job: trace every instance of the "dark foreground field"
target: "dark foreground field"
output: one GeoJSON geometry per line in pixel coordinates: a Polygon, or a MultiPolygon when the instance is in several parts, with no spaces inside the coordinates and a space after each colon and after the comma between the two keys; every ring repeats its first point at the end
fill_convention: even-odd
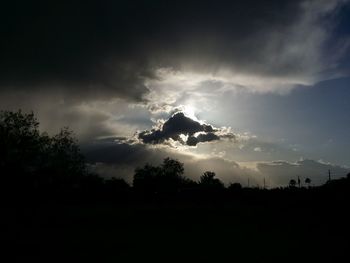
{"type": "Polygon", "coordinates": [[[33,259],[49,262],[75,259],[80,261],[91,260],[98,262],[221,262],[267,262],[274,260],[281,262],[297,262],[302,261],[315,262],[321,260],[328,262],[346,262],[349,257],[349,238],[348,191],[302,190],[264,191],[260,190],[256,193],[243,190],[239,193],[229,194],[222,196],[214,196],[193,200],[165,199],[151,200],[142,198],[106,201],[56,200],[37,201],[28,199],[21,204],[5,206],[3,216],[5,222],[1,238],[5,243],[5,250],[11,259],[23,262],[33,259]]]}

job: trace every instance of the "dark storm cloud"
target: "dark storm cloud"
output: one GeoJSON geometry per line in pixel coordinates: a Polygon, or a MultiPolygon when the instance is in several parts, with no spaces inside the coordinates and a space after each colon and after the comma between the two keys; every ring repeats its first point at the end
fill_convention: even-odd
{"type": "Polygon", "coordinates": [[[70,96],[98,98],[107,98],[115,95],[141,101],[141,95],[149,92],[144,84],[144,79],[153,77],[137,47],[141,47],[140,39],[133,41],[133,35],[137,36],[137,21],[132,27],[129,20],[135,7],[126,3],[108,1],[100,4],[96,1],[71,1],[54,3],[45,1],[12,1],[2,6],[1,22],[0,26],[3,40],[0,45],[1,58],[0,67],[0,84],[3,89],[12,89],[16,87],[25,87],[30,90],[41,89],[62,89],[70,92],[70,96]]]}
{"type": "Polygon", "coordinates": [[[250,72],[260,75],[294,76],[304,72],[308,61],[319,62],[316,53],[327,37],[313,27],[327,11],[332,10],[338,1],[223,1],[217,2],[207,1],[59,1],[13,1],[2,4],[0,17],[0,29],[2,36],[0,47],[0,89],[27,88],[32,91],[39,87],[43,89],[60,89],[79,99],[109,98],[115,96],[141,101],[148,90],[144,80],[156,78],[155,69],[162,67],[170,67],[176,70],[188,65],[193,69],[215,71],[218,67],[223,65],[237,71],[250,72]]]}
{"type": "Polygon", "coordinates": [[[190,146],[196,146],[198,143],[203,142],[208,142],[218,140],[220,139],[220,137],[214,133],[210,132],[209,133],[199,134],[197,137],[193,136],[188,137],[186,144],[190,146]]]}
{"type": "Polygon", "coordinates": [[[191,146],[195,146],[201,142],[208,142],[221,139],[219,137],[229,137],[234,138],[234,135],[230,133],[220,134],[221,135],[215,134],[221,130],[216,128],[212,126],[192,119],[188,117],[182,112],[178,112],[174,114],[158,128],[150,131],[143,131],[138,134],[138,138],[142,140],[143,143],[150,144],[160,144],[165,142],[171,139],[185,145],[191,146]],[[186,140],[180,135],[188,136],[186,140]]]}

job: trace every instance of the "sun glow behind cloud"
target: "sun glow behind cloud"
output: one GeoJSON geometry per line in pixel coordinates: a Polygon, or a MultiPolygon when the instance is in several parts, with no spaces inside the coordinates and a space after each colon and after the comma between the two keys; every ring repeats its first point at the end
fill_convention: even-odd
{"type": "Polygon", "coordinates": [[[182,111],[185,115],[186,116],[196,121],[200,121],[199,122],[201,121],[199,120],[198,119],[195,114],[196,113],[196,109],[192,106],[190,105],[186,105],[184,106],[182,105],[178,108],[182,108],[182,111]]]}

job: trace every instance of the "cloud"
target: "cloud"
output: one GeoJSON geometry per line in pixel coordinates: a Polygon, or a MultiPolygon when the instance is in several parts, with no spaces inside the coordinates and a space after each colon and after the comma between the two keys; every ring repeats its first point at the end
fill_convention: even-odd
{"type": "MultiPolygon", "coordinates": [[[[157,113],[171,113],[178,104],[194,104],[198,110],[211,111],[217,106],[218,110],[222,109],[222,99],[215,94],[226,95],[227,90],[243,89],[256,92],[286,92],[296,85],[313,83],[321,79],[344,74],[342,61],[348,61],[348,36],[337,31],[345,24],[338,16],[348,1],[321,1],[317,0],[271,1],[267,4],[262,1],[200,1],[189,0],[184,4],[175,0],[170,4],[163,1],[104,1],[62,1],[58,4],[51,1],[19,1],[9,1],[1,7],[0,28],[4,41],[0,41],[0,109],[34,109],[44,129],[54,133],[61,127],[67,125],[77,132],[80,139],[85,141],[104,136],[129,136],[136,130],[145,130],[139,139],[147,143],[162,143],[174,139],[179,145],[194,146],[208,142],[235,138],[235,136],[211,125],[213,131],[205,130],[205,124],[186,122],[192,124],[187,128],[180,122],[179,130],[170,122],[167,127],[160,126],[148,132],[151,117],[158,119],[157,113]]],[[[232,112],[225,111],[215,116],[204,115],[199,117],[226,123],[232,112]]],[[[262,146],[265,153],[269,148],[262,146]]]]}
{"type": "Polygon", "coordinates": [[[43,1],[14,3],[10,2],[3,6],[0,27],[4,41],[0,42],[0,89],[8,91],[23,90],[30,92],[40,92],[44,90],[52,90],[61,92],[67,97],[81,101],[116,97],[141,102],[153,88],[149,83],[159,81],[158,69],[168,68],[181,73],[196,73],[212,76],[226,83],[232,83],[256,90],[282,89],[288,86],[303,83],[311,83],[325,77],[318,74],[330,71],[340,73],[338,60],[346,54],[348,40],[334,37],[334,29],[338,22],[336,14],[347,1],[338,0],[330,1],[307,0],[287,1],[271,1],[267,4],[260,1],[226,1],[215,3],[211,1],[187,1],[185,6],[180,2],[165,4],[161,1],[150,1],[141,0],[135,2],[123,1],[102,3],[98,1],[80,2],[62,1],[58,4],[43,1]]]}
{"type": "Polygon", "coordinates": [[[208,142],[218,140],[221,138],[228,138],[226,137],[234,138],[234,135],[231,133],[227,133],[223,132],[223,130],[190,118],[191,117],[186,116],[184,112],[175,112],[171,117],[158,127],[150,131],[146,130],[139,133],[138,137],[143,143],[150,144],[160,144],[165,142],[171,139],[184,145],[192,146],[196,146],[199,142],[208,142]]]}

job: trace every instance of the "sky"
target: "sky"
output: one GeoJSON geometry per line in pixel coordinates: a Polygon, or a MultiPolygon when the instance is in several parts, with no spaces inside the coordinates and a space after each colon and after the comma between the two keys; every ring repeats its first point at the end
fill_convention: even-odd
{"type": "Polygon", "coordinates": [[[268,187],[287,185],[290,179],[310,177],[314,185],[326,182],[330,169],[333,178],[345,176],[350,170],[350,89],[350,5],[348,0],[239,1],[14,1],[1,4],[0,25],[2,40],[0,44],[0,109],[34,111],[41,124],[41,130],[54,134],[67,125],[74,131],[91,170],[105,177],[121,177],[131,182],[135,167],[142,167],[147,162],[156,165],[169,156],[185,163],[185,175],[197,180],[204,171],[214,171],[226,184],[237,182],[261,186],[265,178],[268,187]]]}

